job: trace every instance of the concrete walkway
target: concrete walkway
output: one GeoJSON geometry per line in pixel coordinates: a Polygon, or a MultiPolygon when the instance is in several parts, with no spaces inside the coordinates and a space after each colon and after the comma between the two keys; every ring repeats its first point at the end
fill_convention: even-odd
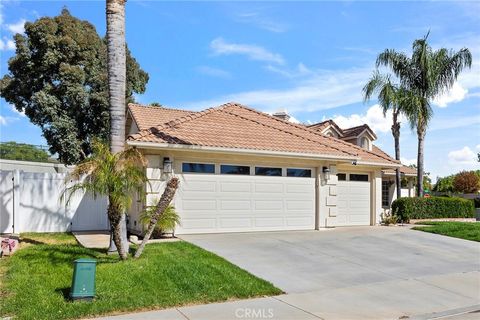
{"type": "Polygon", "coordinates": [[[80,244],[84,247],[89,248],[101,248],[101,249],[109,247],[110,239],[110,233],[107,231],[80,231],[76,232],[72,232],[72,233],[80,244]]]}
{"type": "Polygon", "coordinates": [[[478,318],[479,313],[471,313],[480,309],[480,243],[421,232],[399,227],[370,227],[366,228],[340,228],[324,231],[252,233],[242,234],[188,235],[184,239],[222,256],[250,272],[273,283],[288,293],[280,296],[186,307],[118,316],[113,319],[326,319],[456,319],[478,318]]]}

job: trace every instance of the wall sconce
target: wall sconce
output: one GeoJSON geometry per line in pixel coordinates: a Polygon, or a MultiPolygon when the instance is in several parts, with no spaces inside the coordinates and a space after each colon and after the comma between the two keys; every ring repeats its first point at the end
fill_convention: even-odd
{"type": "Polygon", "coordinates": [[[164,173],[172,173],[172,162],[169,157],[165,157],[163,160],[163,169],[164,173]]]}
{"type": "Polygon", "coordinates": [[[330,178],[330,169],[328,167],[324,166],[322,169],[323,175],[324,173],[325,180],[329,180],[330,178]]]}

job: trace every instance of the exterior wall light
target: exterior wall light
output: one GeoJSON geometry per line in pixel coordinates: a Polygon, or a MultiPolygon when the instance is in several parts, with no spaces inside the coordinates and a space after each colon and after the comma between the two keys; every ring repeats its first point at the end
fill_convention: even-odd
{"type": "Polygon", "coordinates": [[[329,180],[330,178],[330,169],[328,167],[324,166],[322,169],[323,175],[324,173],[325,180],[329,180]]]}
{"type": "Polygon", "coordinates": [[[163,160],[163,169],[164,173],[168,173],[168,174],[172,173],[172,162],[169,157],[165,157],[163,160]]]}

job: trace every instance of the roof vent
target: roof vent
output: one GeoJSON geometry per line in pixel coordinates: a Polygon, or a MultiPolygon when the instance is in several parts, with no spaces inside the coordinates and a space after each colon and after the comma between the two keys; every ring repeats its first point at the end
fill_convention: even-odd
{"type": "Polygon", "coordinates": [[[276,117],[285,121],[289,121],[290,117],[286,111],[278,111],[274,113],[273,112],[272,116],[276,117]]]}

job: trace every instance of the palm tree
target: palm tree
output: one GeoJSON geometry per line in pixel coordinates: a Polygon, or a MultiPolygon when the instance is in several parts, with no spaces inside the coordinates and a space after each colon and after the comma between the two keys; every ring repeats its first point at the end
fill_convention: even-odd
{"type": "MultiPolygon", "coordinates": [[[[368,101],[374,93],[378,93],[378,101],[382,109],[385,118],[387,111],[392,110],[392,120],[393,120],[391,128],[392,134],[394,138],[395,150],[395,159],[400,161],[400,132],[401,124],[399,121],[399,115],[405,111],[405,100],[406,94],[405,89],[401,88],[396,84],[392,83],[390,75],[386,75],[380,74],[377,69],[363,89],[364,97],[364,102],[368,101]]],[[[401,198],[401,187],[400,168],[396,168],[396,188],[397,198],[401,198]]]]}
{"type": "MultiPolygon", "coordinates": [[[[125,97],[126,93],[126,51],[125,28],[125,4],[126,0],[106,0],[107,40],[108,78],[109,101],[110,107],[110,150],[112,153],[123,152],[125,145],[125,125],[126,103],[125,97]]],[[[124,211],[121,217],[122,240],[124,249],[123,256],[128,250],[128,244],[126,232],[126,215],[124,211]]],[[[115,247],[112,234],[110,244],[109,252],[115,252],[115,247]]]]}
{"type": "Polygon", "coordinates": [[[131,205],[134,192],[144,193],[145,184],[148,180],[145,173],[145,168],[146,162],[142,154],[137,149],[133,148],[115,153],[110,151],[108,145],[95,141],[92,143],[93,149],[92,155],[76,166],[66,179],[75,181],[74,185],[66,190],[69,198],[77,190],[82,190],[95,196],[108,196],[108,206],[107,213],[112,229],[113,240],[115,244],[121,259],[125,260],[128,256],[123,244],[120,225],[122,217],[126,211],[131,205]]]}
{"type": "Polygon", "coordinates": [[[451,88],[457,79],[459,74],[466,68],[471,68],[472,56],[469,50],[466,47],[458,51],[448,50],[444,48],[433,51],[427,41],[429,33],[423,38],[415,40],[412,47],[413,51],[412,56],[408,57],[405,53],[398,52],[392,49],[387,49],[378,56],[376,63],[377,67],[382,66],[389,67],[398,78],[402,87],[406,88],[413,94],[407,115],[412,128],[416,128],[418,140],[417,169],[417,196],[423,196],[424,160],[424,144],[427,127],[433,115],[433,111],[431,107],[431,101],[451,88]]]}

